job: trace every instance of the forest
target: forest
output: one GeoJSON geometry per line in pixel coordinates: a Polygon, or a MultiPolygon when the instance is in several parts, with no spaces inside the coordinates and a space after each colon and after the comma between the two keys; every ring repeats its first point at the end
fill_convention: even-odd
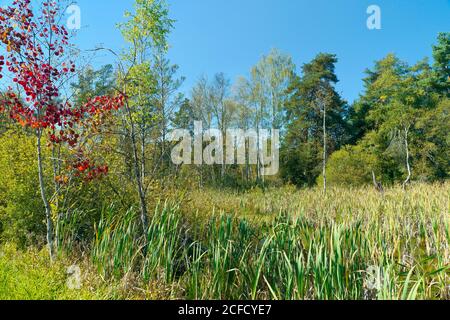
{"type": "Polygon", "coordinates": [[[364,89],[352,104],[346,101],[336,87],[339,81],[336,70],[340,58],[332,53],[317,53],[315,58],[297,67],[289,54],[275,48],[263,55],[245,76],[232,81],[219,69],[213,77],[201,76],[187,95],[180,90],[185,80],[176,63],[169,60],[169,36],[175,25],[165,0],[135,0],[133,10],[124,13],[127,21],[118,25],[127,48],[118,53],[104,45],[88,54],[108,54],[115,63],[97,67],[82,62],[83,54],[73,43],[76,33],[68,30],[60,18],[65,12],[64,1],[15,0],[0,9],[0,299],[253,299],[295,300],[450,299],[450,32],[437,33],[431,56],[410,65],[391,53],[368,66],[363,79],[364,89]],[[223,160],[229,146],[223,138],[229,129],[279,131],[279,142],[270,148],[279,150],[279,170],[270,176],[261,155],[260,136],[255,137],[257,152],[251,155],[251,139],[244,139],[244,161],[232,165],[223,160]],[[208,140],[216,145],[211,162],[194,162],[200,155],[192,153],[190,161],[174,163],[174,150],[180,139],[171,137],[175,129],[187,131],[198,148],[208,150],[208,140]],[[217,135],[205,133],[212,128],[217,135]]]}

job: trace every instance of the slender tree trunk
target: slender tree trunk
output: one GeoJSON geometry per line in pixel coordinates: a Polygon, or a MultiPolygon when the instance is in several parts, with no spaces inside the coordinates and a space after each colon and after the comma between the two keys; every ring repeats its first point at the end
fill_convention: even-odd
{"type": "Polygon", "coordinates": [[[131,133],[130,131],[132,149],[133,155],[133,165],[135,173],[136,181],[136,185],[139,197],[141,210],[141,222],[142,226],[143,236],[145,240],[145,244],[147,244],[148,220],[148,214],[145,193],[144,187],[142,181],[142,174],[139,161],[137,141],[136,140],[136,133],[135,126],[129,106],[126,106],[130,122],[130,127],[131,133]]]}
{"type": "Polygon", "coordinates": [[[327,189],[327,181],[326,173],[327,153],[327,143],[326,124],[326,105],[327,104],[323,103],[323,186],[323,190],[324,194],[326,193],[327,189]]]}
{"type": "Polygon", "coordinates": [[[145,160],[146,155],[145,150],[146,152],[145,135],[145,129],[143,129],[143,131],[141,135],[141,185],[144,185],[145,181],[146,173],[146,158],[145,160]]]}
{"type": "Polygon", "coordinates": [[[53,196],[56,209],[56,217],[57,217],[55,229],[55,247],[57,252],[60,244],[59,241],[59,229],[60,225],[59,224],[62,219],[62,214],[60,210],[59,197],[61,187],[59,181],[58,183],[57,177],[60,173],[60,149],[58,146],[58,153],[55,149],[55,145],[53,145],[52,150],[52,165],[53,169],[54,189],[54,196],[53,196]]]}
{"type": "Polygon", "coordinates": [[[51,213],[51,209],[47,198],[45,184],[44,180],[43,165],[42,155],[41,142],[42,133],[41,129],[37,129],[37,149],[38,169],[39,181],[41,197],[43,202],[46,216],[46,221],[47,229],[46,236],[49,253],[51,261],[54,261],[55,256],[54,252],[53,235],[53,225],[51,213]]]}
{"type": "Polygon", "coordinates": [[[381,183],[377,181],[376,176],[374,171],[372,169],[372,177],[374,186],[380,193],[384,193],[384,189],[381,183]]]}
{"type": "Polygon", "coordinates": [[[162,117],[161,126],[162,124],[162,130],[161,135],[162,133],[161,160],[160,159],[164,175],[166,172],[168,162],[166,158],[166,149],[167,119],[167,114],[168,110],[166,105],[169,101],[168,100],[169,98],[165,79],[164,72],[164,68],[163,66],[164,60],[161,56],[161,63],[159,71],[159,75],[161,80],[161,97],[160,106],[161,110],[160,110],[162,117]]]}
{"type": "Polygon", "coordinates": [[[166,120],[165,107],[165,103],[163,99],[162,112],[162,146],[161,155],[162,167],[165,173],[166,167],[166,120]]]}
{"type": "Polygon", "coordinates": [[[260,142],[259,129],[259,125],[257,125],[257,176],[256,174],[257,183],[259,184],[261,180],[261,166],[260,149],[260,142]]]}
{"type": "Polygon", "coordinates": [[[406,165],[408,174],[406,179],[403,184],[403,188],[405,191],[407,186],[410,182],[412,173],[411,172],[410,160],[409,145],[408,139],[409,133],[409,128],[405,128],[404,130],[405,134],[404,141],[405,145],[406,157],[406,165]]]}
{"type": "Polygon", "coordinates": [[[261,183],[261,176],[262,169],[261,156],[260,147],[261,149],[260,142],[260,131],[261,127],[260,125],[260,121],[262,117],[262,103],[260,107],[260,109],[256,112],[259,112],[259,114],[257,114],[257,121],[256,119],[257,126],[256,130],[257,130],[257,172],[257,184],[261,183]]]}
{"type": "Polygon", "coordinates": [[[245,176],[246,182],[248,185],[250,177],[249,159],[250,155],[249,150],[249,140],[248,142],[246,138],[245,143],[245,176]]]}
{"type": "Polygon", "coordinates": [[[222,111],[221,131],[222,135],[222,155],[221,174],[222,183],[224,180],[226,169],[225,157],[226,153],[226,135],[224,122],[223,117],[223,112],[225,111],[222,111]]]}

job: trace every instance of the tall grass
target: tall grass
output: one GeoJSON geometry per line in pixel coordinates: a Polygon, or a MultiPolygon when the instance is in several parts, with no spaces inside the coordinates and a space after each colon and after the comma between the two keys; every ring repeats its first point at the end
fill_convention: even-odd
{"type": "Polygon", "coordinates": [[[151,216],[146,251],[142,250],[144,241],[139,236],[139,220],[132,210],[121,215],[112,208],[106,210],[96,228],[96,238],[92,251],[93,262],[104,277],[122,278],[134,274],[144,283],[155,281],[168,288],[170,297],[197,299],[449,299],[450,271],[449,184],[432,186],[418,185],[406,193],[399,188],[394,188],[381,195],[370,189],[332,190],[324,198],[320,192],[286,189],[263,192],[257,190],[244,194],[217,194],[211,191],[200,194],[203,205],[195,206],[201,201],[193,194],[189,207],[166,204],[158,206],[151,216]]]}
{"type": "Polygon", "coordinates": [[[113,206],[104,210],[102,217],[96,228],[96,236],[92,251],[92,257],[93,261],[101,275],[106,279],[111,277],[115,278],[119,278],[133,271],[134,262],[138,257],[141,251],[139,244],[136,238],[138,227],[136,223],[136,215],[133,210],[129,210],[122,215],[116,213],[113,206]]]}
{"type": "Polygon", "coordinates": [[[9,244],[2,244],[0,247],[0,300],[53,300],[76,299],[107,299],[122,298],[114,292],[114,287],[112,283],[102,283],[95,274],[86,270],[81,262],[77,262],[82,269],[81,280],[81,287],[75,290],[70,288],[67,284],[68,279],[67,268],[72,263],[68,260],[61,258],[56,262],[50,263],[47,250],[28,249],[27,251],[19,250],[13,245],[9,244]]]}

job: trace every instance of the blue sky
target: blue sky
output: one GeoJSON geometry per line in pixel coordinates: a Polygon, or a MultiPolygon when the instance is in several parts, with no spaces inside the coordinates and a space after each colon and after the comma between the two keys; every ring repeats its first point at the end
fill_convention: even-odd
{"type": "MultiPolygon", "coordinates": [[[[170,16],[177,21],[170,37],[170,60],[180,66],[180,74],[187,78],[182,90],[187,93],[198,78],[203,74],[210,76],[217,72],[223,72],[233,81],[240,75],[245,76],[262,55],[275,48],[291,55],[298,68],[320,52],[336,53],[338,57],[337,73],[340,80],[338,89],[347,100],[353,101],[362,90],[362,79],[364,70],[372,66],[374,61],[392,52],[408,62],[413,63],[426,56],[431,56],[431,46],[435,41],[438,32],[450,30],[450,0],[181,0],[168,0],[170,7],[170,16]],[[366,27],[367,7],[372,4],[378,5],[382,12],[382,30],[370,30],[366,27]]],[[[133,0],[79,0],[83,28],[78,32],[77,42],[82,49],[90,49],[101,43],[117,50],[124,46],[120,33],[115,27],[116,23],[123,20],[123,10],[132,10],[133,0]]],[[[101,54],[94,60],[96,65],[115,61],[111,56],[101,54]]]]}

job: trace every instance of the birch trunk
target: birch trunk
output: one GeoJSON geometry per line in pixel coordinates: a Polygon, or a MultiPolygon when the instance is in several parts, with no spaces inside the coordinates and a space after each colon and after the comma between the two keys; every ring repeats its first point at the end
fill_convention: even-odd
{"type": "Polygon", "coordinates": [[[140,217],[142,226],[143,236],[145,240],[145,244],[147,243],[148,221],[148,214],[146,202],[145,192],[142,179],[143,174],[141,170],[140,162],[138,154],[138,148],[136,138],[136,131],[134,121],[131,112],[130,107],[127,105],[126,107],[130,123],[130,134],[133,156],[133,165],[135,173],[136,185],[139,197],[141,210],[140,217]]]}
{"type": "Polygon", "coordinates": [[[46,235],[47,244],[51,261],[54,261],[55,257],[53,239],[53,225],[50,205],[47,198],[45,184],[44,180],[43,165],[42,152],[41,143],[42,131],[38,128],[37,135],[37,149],[38,169],[39,181],[41,197],[44,205],[46,220],[46,224],[47,228],[46,235]]]}
{"type": "Polygon", "coordinates": [[[408,137],[409,135],[409,128],[405,128],[404,131],[405,134],[404,139],[406,155],[406,165],[408,174],[406,179],[403,184],[403,189],[406,190],[406,186],[410,183],[412,173],[411,172],[410,158],[409,147],[408,137]]]}

